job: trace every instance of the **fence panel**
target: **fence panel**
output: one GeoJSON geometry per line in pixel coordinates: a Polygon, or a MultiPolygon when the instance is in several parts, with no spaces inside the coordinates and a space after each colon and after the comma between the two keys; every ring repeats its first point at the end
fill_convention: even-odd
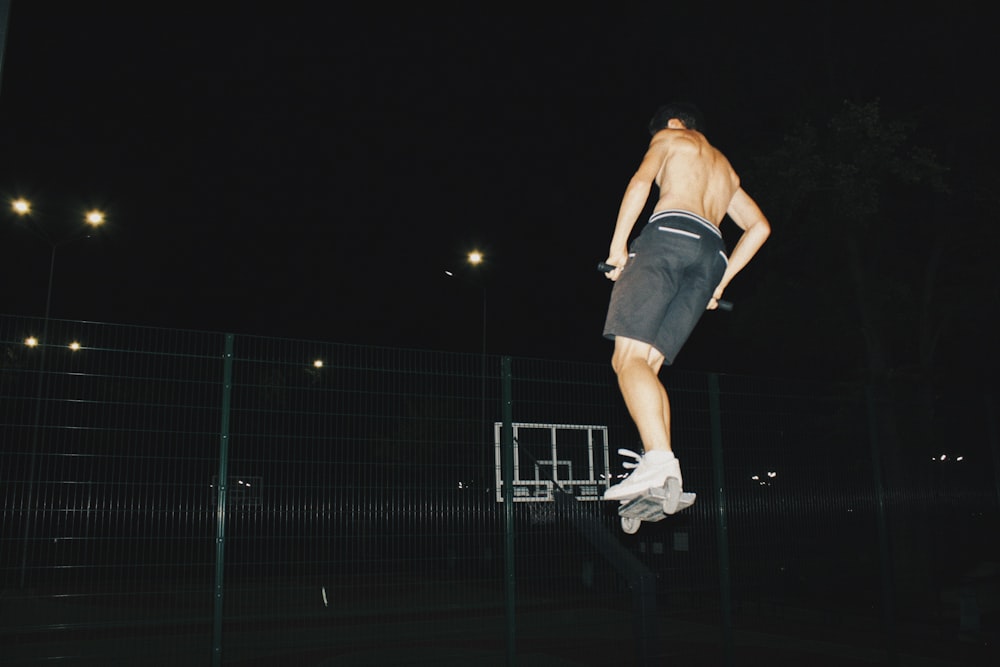
{"type": "MultiPolygon", "coordinates": [[[[236,344],[229,466],[230,494],[226,555],[226,658],[302,649],[303,644],[334,658],[374,651],[401,650],[427,642],[427,624],[432,624],[436,642],[471,641],[463,624],[469,614],[502,617],[503,607],[498,514],[492,494],[492,428],[484,420],[484,405],[497,406],[496,371],[487,386],[482,381],[480,356],[240,337],[236,344]]],[[[477,638],[484,646],[502,651],[502,626],[477,638]]]]}
{"type": "Polygon", "coordinates": [[[696,503],[680,514],[625,535],[615,505],[597,499],[622,471],[616,450],[642,448],[609,365],[514,358],[507,382],[499,357],[0,316],[0,661],[16,664],[314,664],[393,664],[401,659],[505,665],[510,646],[525,663],[559,659],[580,664],[753,664],[755,660],[801,660],[810,640],[814,658],[839,647],[888,663],[895,652],[964,656],[996,637],[998,510],[996,404],[960,394],[885,393],[868,402],[862,387],[663,370],[672,409],[673,444],[696,503]],[[513,533],[506,533],[500,432],[508,399],[512,423],[513,533]],[[513,546],[513,569],[505,569],[504,554],[513,546]]]}
{"type": "Polygon", "coordinates": [[[79,322],[0,318],[0,340],[3,347],[0,475],[3,491],[3,517],[0,550],[3,588],[2,627],[6,636],[5,659],[39,658],[101,662],[110,653],[148,664],[178,664],[210,650],[211,570],[214,554],[210,480],[217,462],[222,338],[218,334],[112,326],[79,322]],[[37,346],[24,343],[34,336],[37,346]]]}
{"type": "Polygon", "coordinates": [[[783,626],[806,622],[830,626],[845,624],[853,629],[880,628],[880,559],[871,452],[864,402],[855,395],[814,383],[726,376],[722,378],[722,408],[734,602],[737,627],[783,626]]]}

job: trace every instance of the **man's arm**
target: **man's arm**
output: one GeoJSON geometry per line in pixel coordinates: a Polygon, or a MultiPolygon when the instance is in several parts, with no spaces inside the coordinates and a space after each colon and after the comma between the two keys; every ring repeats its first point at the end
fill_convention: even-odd
{"type": "Polygon", "coordinates": [[[619,211],[606,262],[618,268],[606,274],[612,281],[617,280],[628,259],[628,240],[634,226],[648,199],[655,177],[662,165],[664,153],[664,142],[654,138],[642,162],[627,186],[619,211]]]}
{"type": "Polygon", "coordinates": [[[707,309],[711,310],[718,307],[718,302],[730,282],[749,262],[762,246],[770,234],[770,224],[756,203],[743,189],[739,188],[733,197],[727,210],[729,216],[744,232],[730,255],[727,268],[722,279],[717,287],[707,309]]]}

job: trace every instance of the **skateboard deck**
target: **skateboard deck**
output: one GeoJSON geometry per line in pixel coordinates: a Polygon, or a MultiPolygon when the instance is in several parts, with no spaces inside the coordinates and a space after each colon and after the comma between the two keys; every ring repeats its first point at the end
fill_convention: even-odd
{"type": "Polygon", "coordinates": [[[622,530],[628,534],[633,534],[637,532],[642,522],[656,522],[690,506],[695,502],[696,494],[682,492],[678,480],[670,478],[664,487],[651,488],[635,498],[623,502],[619,508],[618,513],[621,518],[622,530]]]}

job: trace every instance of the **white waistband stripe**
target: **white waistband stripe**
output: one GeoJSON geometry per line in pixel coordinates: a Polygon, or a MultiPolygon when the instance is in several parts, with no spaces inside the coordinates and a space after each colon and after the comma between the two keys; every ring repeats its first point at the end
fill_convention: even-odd
{"type": "Polygon", "coordinates": [[[678,217],[682,217],[699,223],[709,229],[720,238],[722,237],[720,230],[714,225],[702,217],[688,211],[671,209],[658,212],[654,214],[650,217],[649,222],[654,222],[665,216],[678,217]]]}

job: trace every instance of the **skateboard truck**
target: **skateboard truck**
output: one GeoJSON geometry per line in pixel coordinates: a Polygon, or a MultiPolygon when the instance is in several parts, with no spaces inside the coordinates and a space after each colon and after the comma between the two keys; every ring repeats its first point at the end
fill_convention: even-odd
{"type": "Polygon", "coordinates": [[[622,503],[618,510],[623,531],[628,534],[635,534],[643,521],[652,522],[662,521],[667,516],[689,507],[695,502],[696,494],[681,491],[679,480],[671,476],[664,487],[656,487],[648,489],[638,496],[622,503]]]}

